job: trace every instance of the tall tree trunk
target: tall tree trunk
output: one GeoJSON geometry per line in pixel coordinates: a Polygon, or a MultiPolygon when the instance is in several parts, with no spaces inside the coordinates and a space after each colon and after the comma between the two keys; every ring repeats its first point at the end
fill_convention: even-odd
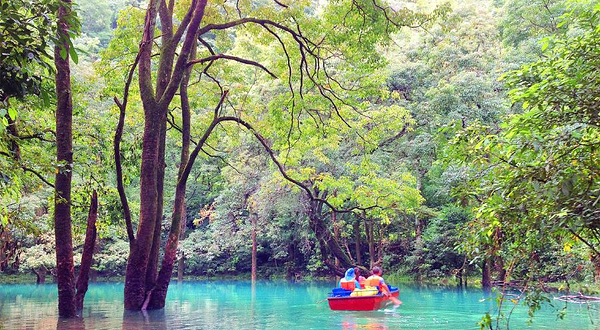
{"type": "Polygon", "coordinates": [[[497,254],[494,258],[494,268],[498,275],[497,280],[503,283],[506,281],[506,270],[504,266],[504,262],[502,257],[498,255],[497,254]]]}
{"type": "Polygon", "coordinates": [[[96,225],[98,206],[97,193],[94,189],[92,196],[90,207],[88,215],[86,233],[82,256],[80,268],[78,278],[77,276],[75,303],[78,310],[82,310],[83,306],[84,298],[88,288],[90,270],[93,260],[93,256],[97,234],[96,225]]]}
{"type": "Polygon", "coordinates": [[[415,240],[416,244],[415,245],[419,247],[422,247],[422,223],[420,218],[415,213],[415,240]]]}
{"type": "MultiPolygon", "coordinates": [[[[334,239],[339,242],[340,240],[340,235],[339,228],[337,224],[337,215],[335,211],[332,211],[332,216],[331,214],[332,219],[332,223],[334,235],[334,239]]],[[[340,262],[338,258],[336,256],[334,262],[336,266],[337,267],[341,266],[340,265],[340,262]]]]}
{"type": "MultiPolygon", "coordinates": [[[[182,147],[180,157],[180,164],[178,174],[178,180],[182,177],[186,166],[189,160],[189,152],[191,137],[191,113],[188,92],[188,87],[192,69],[190,66],[186,71],[180,85],[180,96],[182,115],[182,147]]],[[[184,238],[187,226],[187,216],[185,198],[183,199],[181,210],[182,218],[180,232],[180,240],[184,238]]],[[[182,251],[178,264],[178,281],[183,281],[185,262],[185,256],[182,251]]],[[[194,43],[190,52],[190,60],[192,60],[196,57],[197,49],[197,43],[194,43]]]]}
{"type": "Polygon", "coordinates": [[[59,315],[61,317],[76,317],[73,253],[71,225],[71,204],[72,156],[72,101],[70,75],[68,32],[71,28],[69,24],[71,9],[71,0],[61,0],[58,12],[58,40],[54,49],[54,58],[56,69],[56,92],[57,98],[56,121],[56,135],[57,163],[59,167],[56,173],[55,186],[55,208],[54,219],[56,250],[56,257],[59,315]]]}
{"type": "Polygon", "coordinates": [[[140,217],[135,241],[130,250],[130,254],[127,262],[124,299],[125,309],[130,310],[140,310],[146,297],[146,279],[148,262],[151,257],[151,252],[154,241],[155,230],[155,225],[157,217],[157,171],[158,159],[159,119],[163,116],[156,116],[160,109],[156,108],[145,109],[145,125],[144,129],[140,187],[140,217]]]}
{"type": "Polygon", "coordinates": [[[362,265],[361,244],[361,238],[360,221],[356,220],[354,223],[355,246],[356,260],[358,265],[362,265]]]}
{"type": "Polygon", "coordinates": [[[155,98],[152,82],[152,68],[151,57],[159,0],[150,0],[147,8],[143,35],[138,55],[139,59],[138,72],[140,93],[144,110],[144,126],[140,182],[140,214],[135,242],[130,245],[130,252],[127,263],[124,294],[124,306],[126,310],[141,310],[146,294],[146,272],[154,237],[156,216],[157,192],[157,171],[158,161],[159,121],[163,112],[155,98]]]}
{"type": "Polygon", "coordinates": [[[322,203],[314,200],[310,200],[308,213],[309,219],[309,223],[315,235],[319,242],[320,248],[326,263],[329,267],[333,269],[336,274],[343,275],[346,268],[354,267],[352,260],[347,256],[343,249],[336,240],[331,236],[333,236],[329,228],[324,223],[321,215],[322,209],[322,203]],[[331,255],[338,258],[340,262],[340,267],[335,266],[335,263],[328,260],[331,255]]]}
{"type": "Polygon", "coordinates": [[[156,189],[157,198],[156,209],[156,219],[154,223],[154,232],[152,245],[146,273],[146,291],[151,290],[155,285],[158,272],[158,267],[161,239],[161,234],[163,215],[164,189],[165,161],[166,128],[166,113],[164,118],[160,118],[159,137],[157,174],[156,189]]]}
{"type": "Polygon", "coordinates": [[[37,270],[34,269],[33,272],[35,273],[36,277],[36,284],[45,284],[45,282],[47,270],[45,267],[42,267],[37,270]]]}
{"type": "MultiPolygon", "coordinates": [[[[8,122],[7,133],[12,136],[11,141],[9,146],[9,150],[12,158],[18,163],[21,159],[20,151],[20,147],[17,141],[18,137],[19,137],[17,124],[17,120],[13,120],[8,114],[4,115],[8,122]]],[[[7,108],[9,107],[8,100],[5,100],[5,105],[7,108]]]]}
{"type": "Polygon", "coordinates": [[[373,223],[365,218],[364,222],[365,228],[365,233],[366,233],[369,252],[370,264],[370,268],[373,268],[375,264],[375,249],[373,233],[373,223]]]}
{"type": "Polygon", "coordinates": [[[483,288],[487,290],[491,289],[492,285],[491,278],[491,261],[487,258],[483,260],[482,271],[482,279],[481,283],[483,288]]]}
{"type": "Polygon", "coordinates": [[[252,244],[251,267],[251,278],[253,283],[256,282],[257,276],[257,242],[256,238],[257,216],[256,214],[252,214],[251,217],[252,232],[251,233],[252,244]]]}
{"type": "Polygon", "coordinates": [[[179,57],[170,75],[173,60],[164,55],[175,47],[184,30],[178,28],[177,37],[169,38],[169,42],[162,45],[161,58],[159,66],[157,90],[155,94],[152,85],[152,47],[159,3],[161,7],[161,23],[164,33],[172,33],[168,15],[172,14],[162,1],[151,0],[148,5],[143,36],[139,53],[139,76],[140,94],[144,108],[145,120],[143,143],[140,188],[140,216],[136,240],[131,249],[127,266],[125,286],[125,310],[139,310],[147,307],[154,309],[164,307],[164,301],[174,265],[179,237],[182,207],[185,195],[185,184],[177,184],[172,224],[166,246],[162,266],[153,288],[149,290],[146,281],[148,277],[152,278],[152,267],[148,268],[149,260],[157,254],[152,251],[156,236],[157,220],[160,212],[159,207],[159,184],[162,180],[159,176],[162,157],[160,149],[162,138],[161,129],[166,121],[167,109],[183,78],[191,50],[196,40],[196,33],[202,20],[207,0],[194,0],[180,26],[187,29],[184,44],[179,51],[179,57]],[[168,83],[160,82],[168,78],[168,83]]]}

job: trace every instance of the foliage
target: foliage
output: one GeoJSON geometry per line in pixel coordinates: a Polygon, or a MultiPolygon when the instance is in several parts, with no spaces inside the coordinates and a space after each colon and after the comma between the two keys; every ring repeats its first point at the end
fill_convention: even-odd
{"type": "MultiPolygon", "coordinates": [[[[1,24],[0,45],[0,51],[2,58],[0,65],[0,99],[3,103],[2,109],[5,113],[0,113],[3,118],[6,113],[5,104],[6,99],[11,96],[22,97],[27,94],[39,94],[41,85],[40,69],[50,71],[54,71],[49,61],[51,57],[48,51],[49,46],[53,43],[56,33],[54,26],[54,16],[57,11],[58,3],[50,0],[40,1],[19,0],[15,1],[2,0],[0,4],[0,20],[1,24]]],[[[16,120],[16,114],[11,113],[12,120],[16,120]]],[[[8,122],[4,121],[4,126],[8,126],[8,122]]]]}
{"type": "Polygon", "coordinates": [[[101,249],[93,255],[96,262],[92,269],[96,270],[99,273],[105,276],[123,276],[127,260],[127,256],[129,249],[129,242],[122,240],[107,240],[101,243],[101,249]]]}
{"type": "Polygon", "coordinates": [[[463,224],[470,220],[471,217],[469,213],[463,209],[458,207],[446,207],[439,216],[432,219],[429,223],[423,235],[423,241],[425,254],[422,259],[426,262],[420,268],[428,267],[427,271],[432,275],[451,276],[458,270],[467,266],[466,257],[457,251],[460,240],[458,232],[463,224]]]}
{"type": "Polygon", "coordinates": [[[56,262],[54,248],[54,240],[52,235],[46,233],[39,238],[36,244],[26,249],[23,253],[21,257],[23,261],[21,267],[26,270],[32,270],[45,269],[50,270],[55,268],[56,262]]]}
{"type": "Polygon", "coordinates": [[[472,179],[458,189],[464,193],[481,197],[481,205],[476,207],[478,237],[487,242],[498,228],[505,233],[511,232],[511,238],[519,249],[531,250],[544,246],[549,238],[566,237],[576,241],[580,240],[595,251],[598,244],[598,209],[595,205],[600,191],[598,152],[600,133],[598,129],[598,107],[599,79],[597,70],[599,35],[597,25],[599,7],[590,3],[579,3],[562,19],[572,21],[571,31],[567,34],[547,39],[545,44],[547,59],[526,66],[506,76],[507,83],[514,88],[511,92],[514,101],[522,103],[525,110],[524,114],[512,116],[498,133],[494,128],[479,124],[472,125],[456,137],[456,148],[452,154],[469,161],[477,170],[472,179]],[[585,5],[592,11],[578,10],[585,5]]]}

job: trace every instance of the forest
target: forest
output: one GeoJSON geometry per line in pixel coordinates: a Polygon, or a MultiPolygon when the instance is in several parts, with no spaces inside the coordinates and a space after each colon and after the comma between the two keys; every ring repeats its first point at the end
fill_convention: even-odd
{"type": "Polygon", "coordinates": [[[408,0],[404,1],[362,0],[93,0],[0,0],[0,282],[57,282],[59,316],[72,317],[81,309],[89,281],[124,281],[123,307],[127,310],[163,309],[171,280],[213,278],[306,281],[344,276],[345,269],[382,267],[385,277],[400,281],[521,290],[537,297],[529,306],[534,309],[540,293],[571,288],[592,295],[600,291],[600,3],[592,0],[408,0]]]}

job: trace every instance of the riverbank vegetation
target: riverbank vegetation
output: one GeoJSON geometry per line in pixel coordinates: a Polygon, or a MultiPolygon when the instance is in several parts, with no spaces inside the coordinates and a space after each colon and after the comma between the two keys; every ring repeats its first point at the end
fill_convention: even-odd
{"type": "Polygon", "coordinates": [[[2,32],[0,74],[0,276],[27,274],[42,284],[50,275],[75,295],[74,268],[90,268],[88,277],[125,277],[125,307],[130,310],[163,308],[170,278],[193,276],[239,276],[294,279],[340,275],[347,267],[381,265],[386,273],[421,281],[449,280],[471,286],[474,277],[484,287],[569,289],[574,282],[596,288],[600,280],[600,71],[600,5],[588,0],[400,1],[177,1],[99,0],[90,2],[2,0],[2,32]],[[90,207],[97,192],[97,211],[90,207]]]}

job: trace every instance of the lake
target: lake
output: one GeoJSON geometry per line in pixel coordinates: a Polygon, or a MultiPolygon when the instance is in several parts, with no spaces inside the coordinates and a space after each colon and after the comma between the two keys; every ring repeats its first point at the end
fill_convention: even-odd
{"type": "MultiPolygon", "coordinates": [[[[123,311],[123,283],[97,283],[91,285],[86,297],[82,320],[70,321],[57,320],[57,294],[55,285],[0,285],[0,329],[121,329],[125,330],[150,329],[361,329],[478,329],[477,323],[486,312],[494,310],[495,303],[480,290],[476,289],[459,290],[454,288],[410,285],[400,285],[400,297],[404,304],[395,312],[376,311],[370,312],[331,311],[326,301],[322,301],[330,290],[333,283],[297,283],[260,281],[253,287],[250,282],[239,281],[171,283],[165,310],[133,313],[123,311]]],[[[537,313],[531,325],[527,325],[527,309],[520,306],[516,308],[511,318],[511,329],[600,329],[600,312],[597,306],[567,304],[553,301],[556,307],[546,306],[537,313]],[[556,310],[567,306],[567,313],[563,320],[558,320],[556,310]]]]}

